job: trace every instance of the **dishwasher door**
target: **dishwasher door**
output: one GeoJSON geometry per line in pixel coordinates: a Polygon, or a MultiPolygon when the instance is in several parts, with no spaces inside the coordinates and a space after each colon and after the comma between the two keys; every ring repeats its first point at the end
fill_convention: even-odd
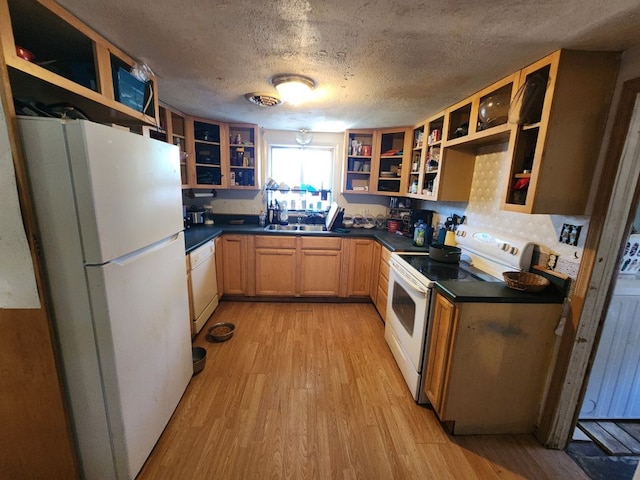
{"type": "Polygon", "coordinates": [[[216,269],[215,258],[215,245],[213,240],[212,240],[190,253],[191,279],[191,284],[193,307],[193,320],[195,328],[195,332],[198,333],[216,308],[218,303],[216,269]]]}

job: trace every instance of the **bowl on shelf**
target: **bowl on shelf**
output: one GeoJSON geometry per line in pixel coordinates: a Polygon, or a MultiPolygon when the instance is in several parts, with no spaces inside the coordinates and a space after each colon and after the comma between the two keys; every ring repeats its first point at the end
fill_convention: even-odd
{"type": "Polygon", "coordinates": [[[499,92],[485,98],[480,102],[478,115],[482,129],[490,128],[491,127],[502,124],[507,123],[510,103],[510,95],[506,92],[499,92]]]}

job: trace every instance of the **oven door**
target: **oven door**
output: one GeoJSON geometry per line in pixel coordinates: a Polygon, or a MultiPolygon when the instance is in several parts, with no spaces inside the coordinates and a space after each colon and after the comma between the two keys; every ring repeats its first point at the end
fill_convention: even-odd
{"type": "Polygon", "coordinates": [[[418,279],[415,275],[422,275],[418,273],[413,274],[396,260],[392,259],[389,278],[388,301],[386,316],[385,338],[404,377],[416,401],[418,400],[420,379],[420,373],[422,369],[422,362],[425,345],[431,294],[431,289],[418,279]]]}

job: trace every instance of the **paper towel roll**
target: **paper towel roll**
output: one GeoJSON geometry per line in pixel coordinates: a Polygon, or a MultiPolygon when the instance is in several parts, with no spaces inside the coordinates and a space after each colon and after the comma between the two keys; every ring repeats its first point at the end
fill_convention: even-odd
{"type": "Polygon", "coordinates": [[[456,246],[455,232],[451,231],[447,231],[446,234],[444,244],[450,246],[456,246]]]}

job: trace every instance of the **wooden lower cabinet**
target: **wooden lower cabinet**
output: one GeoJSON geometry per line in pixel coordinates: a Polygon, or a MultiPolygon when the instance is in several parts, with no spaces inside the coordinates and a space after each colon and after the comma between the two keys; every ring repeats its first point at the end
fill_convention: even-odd
{"type": "Polygon", "coordinates": [[[345,295],[349,297],[356,296],[370,296],[370,290],[374,247],[376,240],[365,238],[353,238],[344,240],[347,247],[348,255],[347,290],[345,295]]]}
{"type": "Polygon", "coordinates": [[[223,237],[216,237],[214,245],[215,245],[216,265],[216,275],[218,290],[218,296],[220,300],[224,293],[224,282],[223,259],[224,254],[223,245],[223,237]]]}
{"type": "Polygon", "coordinates": [[[294,235],[241,235],[225,234],[217,239],[216,250],[218,283],[225,295],[300,297],[367,297],[386,308],[386,290],[388,282],[388,263],[390,252],[371,238],[352,238],[294,235]],[[384,291],[379,295],[381,287],[384,291]]]}
{"type": "Polygon", "coordinates": [[[316,237],[302,237],[300,240],[301,246],[299,260],[300,273],[299,294],[303,296],[338,296],[340,292],[341,269],[343,264],[342,243],[342,238],[329,238],[325,239],[316,237]]]}
{"type": "Polygon", "coordinates": [[[255,258],[255,295],[276,296],[295,296],[297,290],[296,286],[297,270],[297,244],[296,237],[272,236],[260,236],[254,236],[255,258]]]}
{"type": "Polygon", "coordinates": [[[290,236],[256,235],[253,239],[254,243],[255,267],[255,295],[266,296],[302,297],[307,296],[338,296],[340,291],[342,262],[342,239],[338,237],[290,236]]]}
{"type": "Polygon", "coordinates": [[[562,304],[454,303],[436,292],[434,313],[431,322],[426,382],[423,388],[440,420],[455,434],[480,434],[531,433],[535,431],[537,415],[544,397],[546,383],[556,340],[555,330],[561,315],[562,304]]]}
{"type": "Polygon", "coordinates": [[[437,294],[435,300],[433,317],[431,323],[431,335],[429,343],[429,360],[427,364],[427,378],[424,386],[425,392],[434,409],[438,414],[442,414],[443,410],[443,396],[449,358],[452,346],[451,335],[456,329],[457,316],[458,312],[454,305],[441,295],[437,294]]]}
{"type": "Polygon", "coordinates": [[[229,295],[244,295],[248,294],[247,283],[247,244],[249,236],[243,235],[230,235],[226,234],[221,237],[223,255],[221,255],[223,293],[229,295]]]}

